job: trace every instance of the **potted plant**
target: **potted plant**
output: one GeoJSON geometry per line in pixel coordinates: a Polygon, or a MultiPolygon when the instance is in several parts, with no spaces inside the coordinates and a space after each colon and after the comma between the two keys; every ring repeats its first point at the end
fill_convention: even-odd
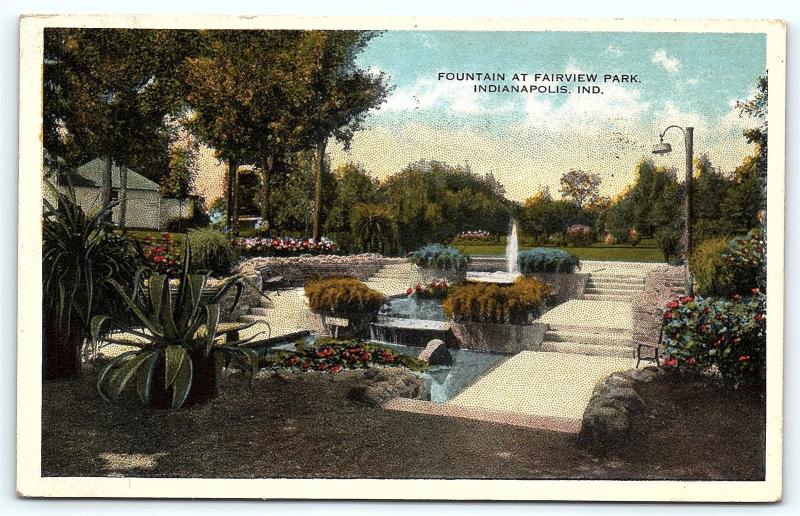
{"type": "Polygon", "coordinates": [[[74,192],[69,185],[62,192],[46,181],[45,185],[55,199],[54,205],[45,198],[42,241],[43,291],[43,342],[43,378],[48,379],[68,377],[80,371],[81,353],[84,342],[89,335],[89,324],[101,304],[112,318],[123,321],[127,315],[127,310],[115,294],[111,281],[129,286],[141,264],[135,243],[126,238],[115,234],[106,222],[116,203],[111,203],[90,216],[85,213],[76,200],[74,192]]]}
{"type": "Polygon", "coordinates": [[[523,276],[537,279],[551,286],[552,292],[551,301],[556,304],[572,299],[582,298],[590,274],[581,274],[574,272],[581,267],[579,260],[572,254],[562,249],[544,248],[534,248],[518,253],[517,259],[518,269],[523,276]]]}
{"type": "MultiPolygon", "coordinates": [[[[203,291],[209,276],[206,272],[190,274],[191,249],[187,239],[184,244],[182,256],[182,271],[179,279],[177,296],[171,296],[169,277],[158,273],[151,274],[141,293],[137,282],[129,294],[119,282],[111,282],[139,323],[136,327],[126,328],[126,332],[138,338],[137,342],[106,337],[104,341],[138,348],[120,354],[98,371],[97,390],[105,400],[116,400],[129,384],[135,384],[136,391],[143,403],[161,408],[179,408],[185,404],[203,403],[215,396],[218,390],[218,378],[226,359],[235,360],[252,375],[258,368],[258,352],[243,346],[249,339],[220,341],[220,300],[232,287],[237,289],[237,300],[244,286],[240,276],[233,276],[224,282],[214,296],[207,301],[203,300],[203,291]]],[[[100,331],[109,320],[109,316],[99,315],[92,318],[91,329],[93,339],[100,340],[100,331]]],[[[239,324],[224,329],[230,336],[251,324],[239,324]]]]}
{"type": "Polygon", "coordinates": [[[378,311],[385,301],[385,296],[376,290],[370,288],[363,282],[353,277],[347,276],[336,276],[327,278],[311,279],[306,282],[304,289],[311,312],[319,318],[324,329],[330,333],[331,318],[345,319],[349,322],[341,334],[339,330],[343,326],[335,323],[337,336],[345,338],[354,338],[367,337],[369,333],[369,323],[376,319],[378,311]]]}
{"type": "Polygon", "coordinates": [[[469,259],[457,249],[439,244],[430,244],[423,247],[409,254],[409,259],[416,267],[416,272],[423,282],[429,282],[439,277],[453,283],[465,280],[469,259]]]}
{"type": "Polygon", "coordinates": [[[480,351],[492,351],[512,354],[525,350],[538,350],[548,328],[546,324],[534,322],[536,318],[544,311],[547,299],[551,294],[550,286],[536,279],[520,277],[512,285],[501,285],[490,283],[467,283],[453,287],[444,301],[443,307],[445,314],[451,318],[451,329],[463,348],[480,351]]]}

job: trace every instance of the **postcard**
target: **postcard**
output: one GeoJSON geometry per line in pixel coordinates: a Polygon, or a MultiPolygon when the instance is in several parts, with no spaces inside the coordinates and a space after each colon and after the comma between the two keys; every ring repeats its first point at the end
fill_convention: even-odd
{"type": "Polygon", "coordinates": [[[503,19],[96,16],[57,15],[21,18],[17,492],[28,497],[464,500],[777,501],[782,498],[783,285],[785,80],[785,24],[776,20],[503,19]]]}

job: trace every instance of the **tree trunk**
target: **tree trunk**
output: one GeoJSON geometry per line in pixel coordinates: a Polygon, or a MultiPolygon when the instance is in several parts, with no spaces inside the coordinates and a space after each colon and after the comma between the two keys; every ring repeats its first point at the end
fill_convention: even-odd
{"type": "MultiPolygon", "coordinates": [[[[104,159],[105,165],[101,182],[101,203],[102,207],[106,206],[111,202],[112,186],[112,167],[113,163],[110,156],[105,156],[104,159]]],[[[107,218],[111,219],[111,214],[109,214],[107,218]]]]}
{"type": "Polygon", "coordinates": [[[127,192],[127,168],[121,166],[120,172],[119,213],[119,227],[125,229],[126,224],[127,192]]]}
{"type": "Polygon", "coordinates": [[[322,171],[324,164],[324,159],[327,139],[323,138],[316,145],[314,160],[314,197],[313,201],[312,238],[316,243],[319,239],[320,219],[321,207],[322,171]]]}
{"type": "Polygon", "coordinates": [[[262,183],[261,198],[262,196],[261,211],[262,227],[266,227],[265,232],[267,236],[271,236],[271,224],[269,219],[271,187],[270,183],[273,164],[274,159],[272,155],[266,155],[263,157],[262,168],[262,183]]]}
{"type": "Polygon", "coordinates": [[[239,232],[239,197],[240,181],[238,171],[238,167],[237,170],[234,174],[233,186],[232,201],[232,211],[233,231],[237,236],[239,232]]]}
{"type": "Polygon", "coordinates": [[[226,190],[226,224],[225,226],[228,231],[233,230],[235,226],[234,211],[233,207],[234,203],[234,198],[236,187],[236,174],[238,167],[238,163],[232,159],[228,161],[228,166],[226,190]]]}

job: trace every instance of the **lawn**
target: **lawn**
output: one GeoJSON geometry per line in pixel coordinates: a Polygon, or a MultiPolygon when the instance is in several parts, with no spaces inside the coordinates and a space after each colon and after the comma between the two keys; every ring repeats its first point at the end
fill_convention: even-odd
{"type": "MultiPolygon", "coordinates": [[[[135,399],[115,403],[101,401],[94,389],[94,374],[85,373],[76,379],[44,383],[42,413],[42,472],[44,476],[101,476],[235,478],[317,477],[330,478],[377,478],[658,479],[755,480],[764,478],[764,446],[765,415],[763,398],[753,393],[724,390],[699,380],[662,378],[636,387],[649,409],[632,448],[607,456],[595,455],[578,445],[575,435],[492,423],[371,408],[349,400],[346,393],[358,378],[352,373],[311,373],[256,379],[251,390],[243,378],[225,378],[221,395],[205,405],[171,411],[142,408],[135,399]],[[133,464],[146,464],[146,457],[155,458],[154,468],[111,466],[105,454],[139,454],[133,464]]],[[[399,495],[386,491],[386,499],[399,495]]]]}
{"type": "MultiPolygon", "coordinates": [[[[663,253],[652,241],[644,240],[635,248],[627,244],[613,245],[609,246],[601,243],[594,244],[589,247],[560,247],[582,260],[621,261],[654,262],[664,262],[663,253]]],[[[455,245],[459,250],[468,255],[504,255],[506,251],[505,244],[499,244],[487,245],[455,245]]],[[[520,251],[532,248],[531,246],[520,246],[520,251]]]]}

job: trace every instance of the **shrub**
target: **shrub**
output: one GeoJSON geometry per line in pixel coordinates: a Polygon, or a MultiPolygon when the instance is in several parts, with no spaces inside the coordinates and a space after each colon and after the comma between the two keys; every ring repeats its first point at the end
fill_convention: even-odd
{"type": "Polygon", "coordinates": [[[295,343],[296,350],[292,352],[280,352],[272,356],[262,358],[260,367],[275,369],[287,369],[295,371],[314,371],[334,373],[346,370],[365,369],[376,365],[385,366],[405,367],[419,371],[427,369],[427,363],[423,361],[403,355],[385,347],[356,340],[340,340],[329,338],[322,338],[309,345],[302,341],[295,343]]]}
{"type": "Polygon", "coordinates": [[[764,259],[764,244],[757,231],[752,231],[745,237],[737,238],[727,241],[723,238],[708,239],[697,247],[690,260],[690,265],[697,287],[698,294],[709,296],[726,296],[736,293],[742,295],[746,294],[754,288],[760,288],[764,291],[764,285],[759,285],[759,272],[764,259]]]}
{"type": "Polygon", "coordinates": [[[171,234],[167,232],[161,233],[161,242],[154,242],[151,236],[147,236],[142,247],[142,254],[150,271],[173,278],[178,276],[181,271],[179,260],[179,254],[174,244],[171,234]]]}
{"type": "Polygon", "coordinates": [[[358,314],[377,313],[385,301],[383,294],[369,287],[361,281],[353,277],[345,276],[334,277],[308,280],[303,288],[308,299],[310,308],[316,312],[331,312],[339,314],[358,314]]]}
{"type": "Polygon", "coordinates": [[[439,244],[431,244],[423,247],[409,254],[410,261],[420,267],[433,268],[443,270],[464,270],[467,266],[468,258],[455,248],[443,246],[439,244]]]}
{"type": "Polygon", "coordinates": [[[392,254],[396,250],[398,243],[398,232],[394,221],[385,207],[379,205],[362,203],[354,206],[350,215],[350,223],[353,240],[360,251],[388,255],[392,254]]]}
{"type": "Polygon", "coordinates": [[[191,267],[194,271],[207,270],[218,276],[226,275],[230,273],[237,254],[228,236],[220,231],[212,229],[191,230],[188,234],[188,238],[192,251],[191,267]]]}
{"type": "Polygon", "coordinates": [[[663,322],[663,343],[665,347],[664,365],[682,372],[700,372],[716,369],[725,384],[734,388],[744,385],[762,384],[765,378],[765,350],[766,344],[765,295],[754,288],[746,298],[735,293],[730,299],[686,296],[667,304],[663,322]]]}
{"type": "Polygon", "coordinates": [[[566,229],[564,237],[568,245],[574,247],[586,247],[592,244],[594,237],[592,229],[589,226],[581,224],[573,224],[566,229]]]}
{"type": "Polygon", "coordinates": [[[641,237],[638,231],[634,228],[629,228],[627,234],[627,241],[630,245],[634,247],[638,245],[641,241],[641,237]]]}
{"type": "Polygon", "coordinates": [[[658,230],[654,235],[658,245],[662,252],[664,257],[664,261],[668,263],[674,263],[680,255],[680,251],[679,247],[680,243],[680,237],[677,231],[674,228],[666,227],[658,230]]]}
{"type": "Polygon", "coordinates": [[[538,315],[543,304],[552,291],[549,286],[533,278],[520,277],[512,285],[502,286],[492,283],[467,283],[453,287],[443,303],[444,312],[455,321],[461,322],[505,323],[510,324],[528,324],[538,315]]]}
{"type": "Polygon", "coordinates": [[[517,260],[519,271],[524,275],[529,275],[537,273],[573,273],[579,266],[579,262],[577,258],[568,252],[560,249],[540,248],[535,248],[530,250],[519,252],[517,260]]]}
{"type": "Polygon", "coordinates": [[[131,240],[113,233],[105,223],[116,203],[112,203],[88,217],[78,203],[71,187],[63,192],[46,183],[56,200],[53,205],[44,199],[45,208],[42,233],[43,373],[45,378],[61,378],[77,373],[80,367],[80,353],[85,339],[89,334],[89,325],[92,317],[104,309],[117,323],[128,319],[129,313],[112,286],[113,281],[130,287],[137,279],[136,271],[142,265],[135,246],[131,240]]]}
{"type": "MultiPolygon", "coordinates": [[[[200,296],[208,278],[207,274],[188,274],[188,265],[192,260],[191,246],[187,240],[183,249],[183,266],[176,295],[172,294],[168,277],[155,273],[150,276],[145,291],[140,293],[136,284],[129,294],[118,282],[111,282],[130,311],[138,317],[137,326],[148,330],[136,332],[141,341],[136,350],[124,352],[113,359],[99,371],[97,382],[98,393],[106,400],[117,400],[128,384],[135,384],[135,389],[142,402],[162,408],[179,408],[185,403],[202,403],[216,394],[218,372],[229,357],[238,360],[252,373],[257,369],[258,355],[254,350],[240,346],[247,341],[221,343],[216,339],[220,312],[219,302],[232,287],[238,289],[234,308],[244,286],[243,279],[237,275],[228,279],[208,302],[200,296]]],[[[93,340],[98,343],[100,330],[108,320],[108,316],[99,315],[92,318],[91,327],[93,340]]],[[[103,338],[104,343],[129,345],[131,341],[103,338]]],[[[241,330],[251,325],[244,324],[231,330],[241,330]]]]}

